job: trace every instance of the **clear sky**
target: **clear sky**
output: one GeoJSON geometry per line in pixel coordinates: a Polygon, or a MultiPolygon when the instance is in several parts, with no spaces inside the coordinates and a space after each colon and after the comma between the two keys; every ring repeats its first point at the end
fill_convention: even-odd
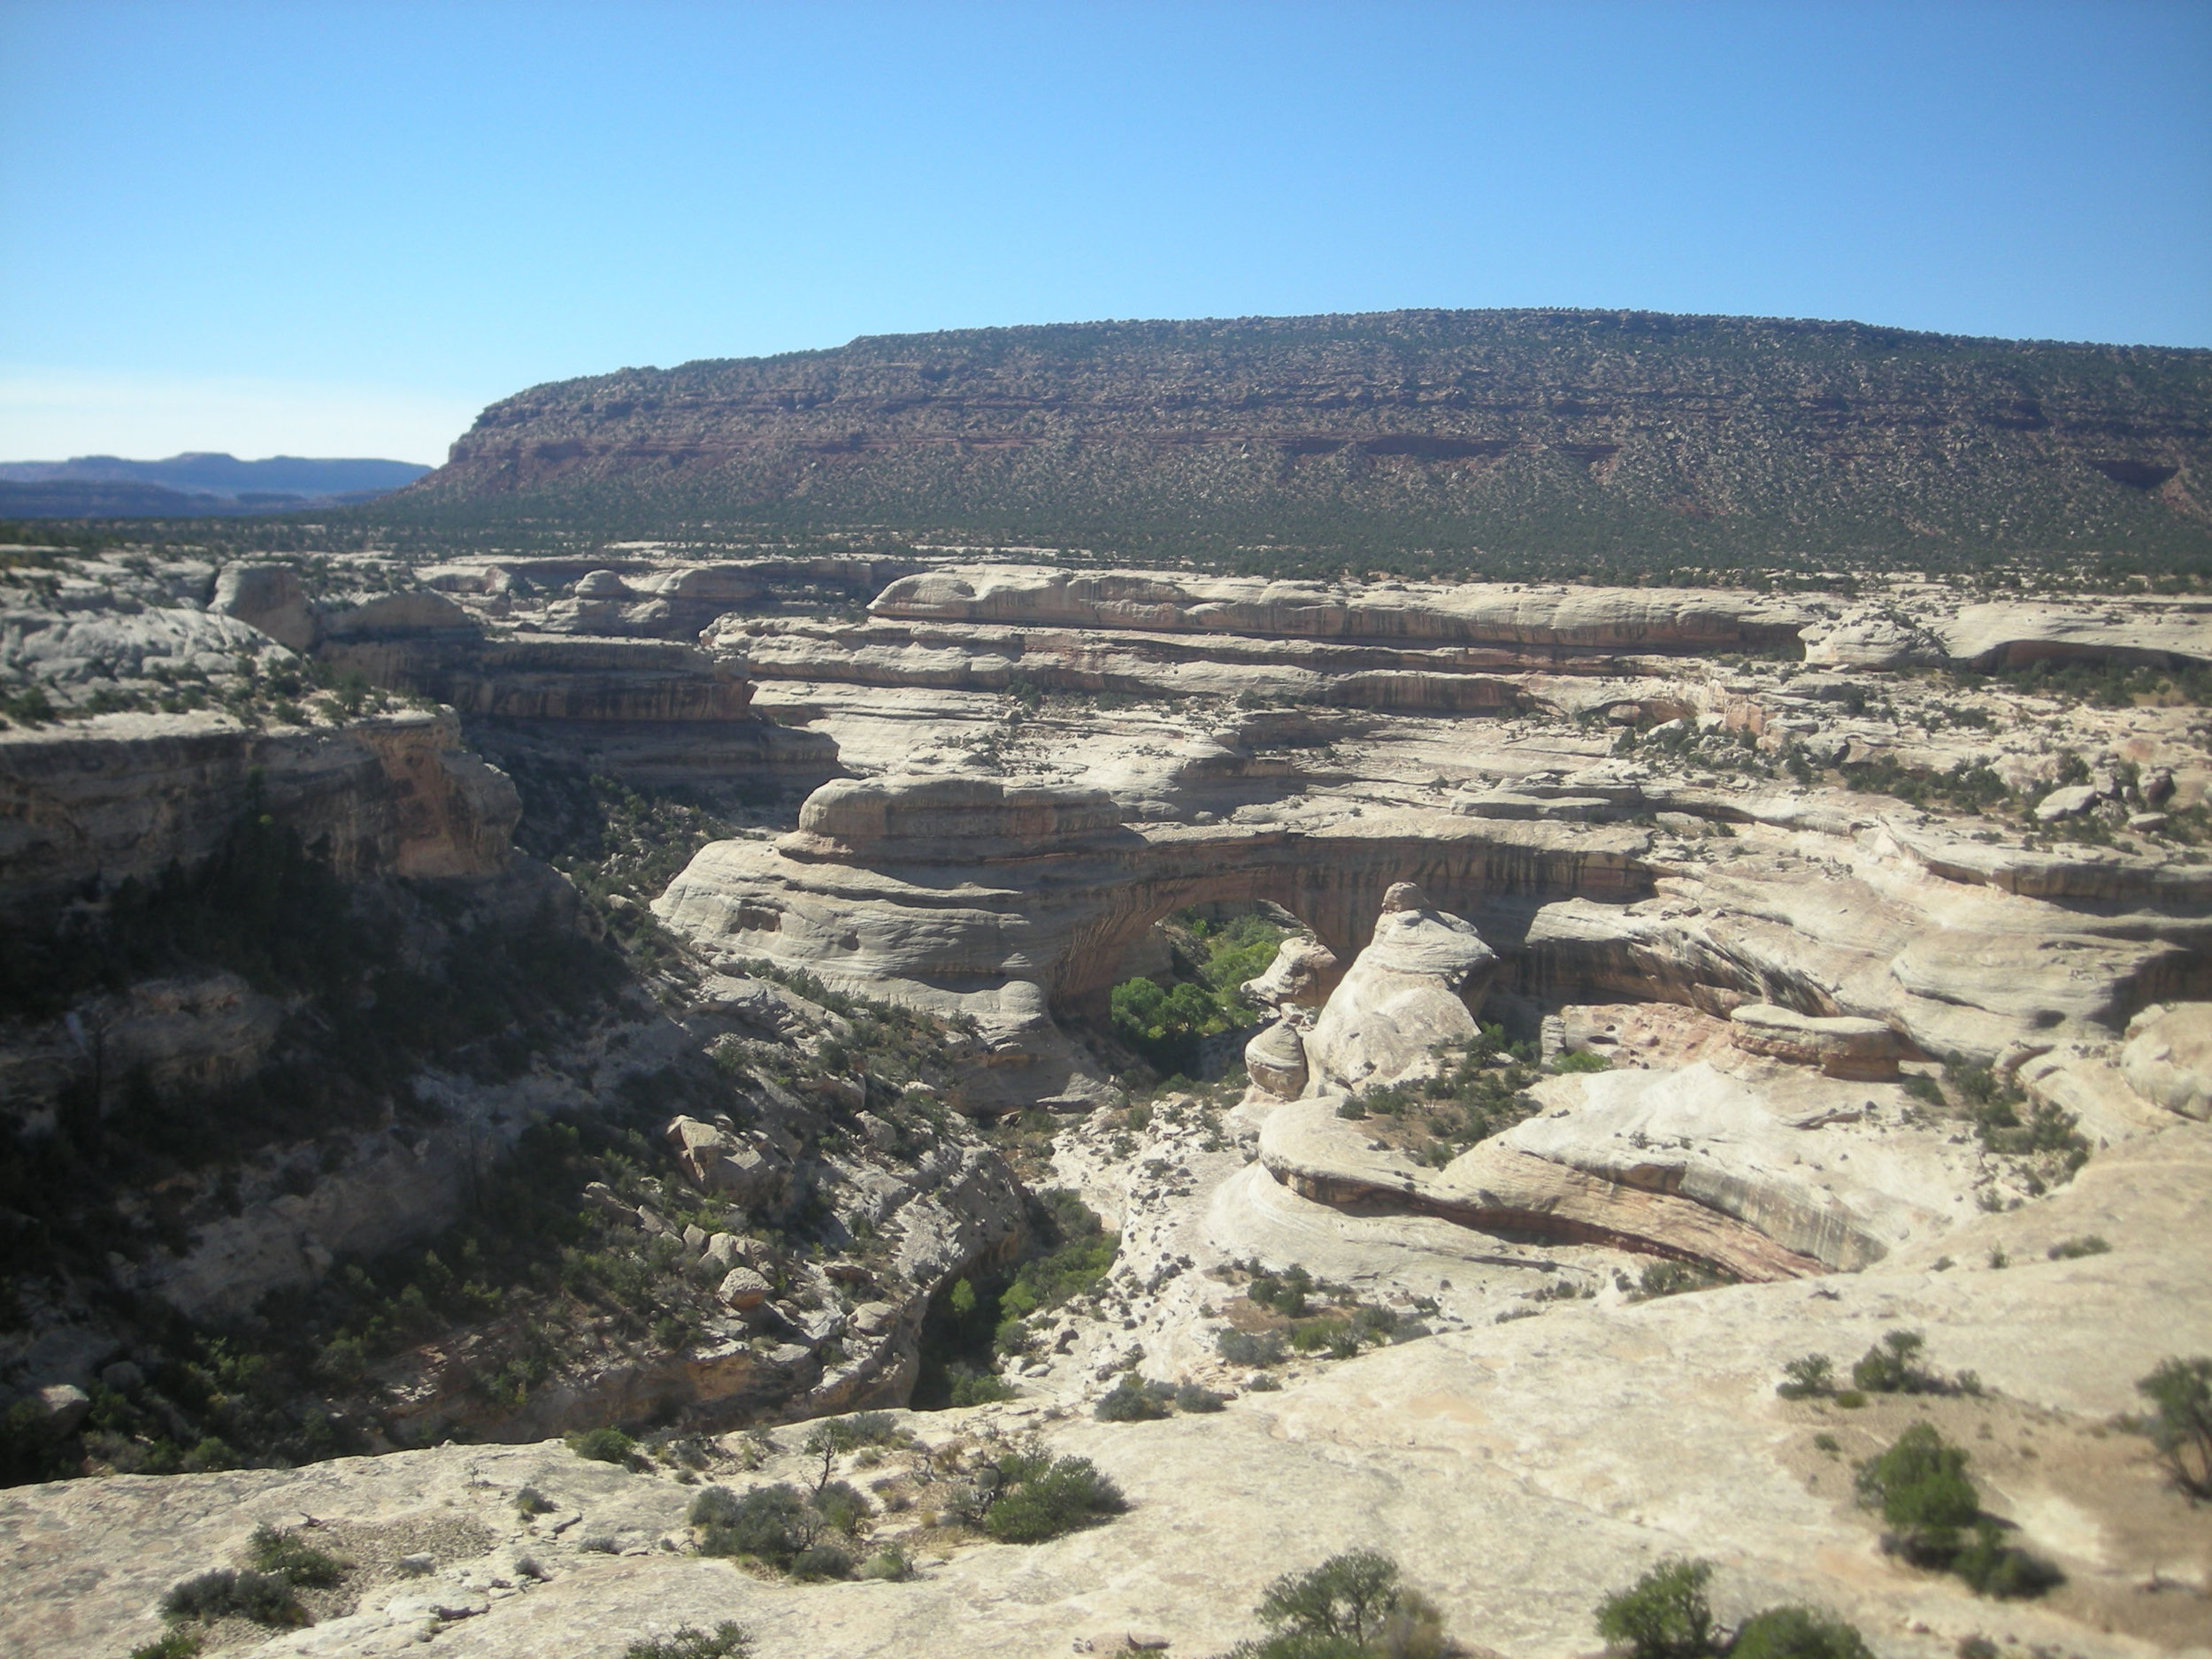
{"type": "Polygon", "coordinates": [[[835,345],[860,334],[1089,319],[1547,305],[1843,318],[1972,334],[2212,346],[2212,4],[1673,4],[833,5],[383,4],[0,1],[0,459],[206,449],[436,460],[483,403],[539,381],[641,365],[835,345]]]}

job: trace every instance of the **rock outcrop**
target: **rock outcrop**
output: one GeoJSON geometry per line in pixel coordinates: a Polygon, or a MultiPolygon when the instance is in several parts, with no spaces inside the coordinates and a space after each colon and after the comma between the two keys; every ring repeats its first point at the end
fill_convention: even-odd
{"type": "Polygon", "coordinates": [[[1742,1003],[1730,1011],[1733,1042],[1747,1052],[1816,1066],[1831,1077],[1867,1079],[1895,1078],[1901,1049],[1894,1032],[1880,1021],[1847,1017],[1810,1016],[1769,1003],[1742,1003]]]}
{"type": "Polygon", "coordinates": [[[1478,1010],[1498,969],[1498,958],[1471,923],[1435,909],[1417,885],[1401,881],[1386,891],[1372,937],[1331,995],[1303,1045],[1310,1071],[1308,1087],[1316,1091],[1387,1084],[1423,1064],[1438,1044],[1473,1036],[1478,1010]]]}
{"type": "Polygon", "coordinates": [[[2154,1005],[2142,1010],[2130,1022],[2120,1056],[2120,1066],[2128,1084],[2139,1095],[2172,1112],[2200,1119],[2212,1118],[2212,1004],[2196,1002],[2176,1005],[2154,1005]]]}
{"type": "Polygon", "coordinates": [[[325,852],[341,875],[464,876],[491,874],[504,866],[521,804],[509,780],[462,747],[459,724],[450,713],[405,713],[355,719],[338,726],[250,731],[218,716],[112,714],[80,728],[0,731],[0,900],[15,906],[52,896],[95,878],[108,882],[157,874],[173,861],[192,865],[215,850],[250,807],[269,814],[325,852]]]}

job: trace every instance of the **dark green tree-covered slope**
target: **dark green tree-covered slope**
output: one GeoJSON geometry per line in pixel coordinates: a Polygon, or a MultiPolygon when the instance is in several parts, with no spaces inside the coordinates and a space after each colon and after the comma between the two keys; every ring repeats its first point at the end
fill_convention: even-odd
{"type": "Polygon", "coordinates": [[[394,526],[520,531],[534,526],[607,534],[888,534],[968,542],[1087,547],[1110,556],[1199,555],[1211,562],[1304,570],[1394,549],[1430,549],[1466,568],[1694,568],[1841,558],[1951,566],[1999,557],[2117,555],[2151,568],[2212,565],[2212,351],[1953,338],[1846,323],[1525,310],[1071,325],[862,338],[836,349],[633,371],[534,388],[488,408],[436,472],[365,512],[394,526]]]}

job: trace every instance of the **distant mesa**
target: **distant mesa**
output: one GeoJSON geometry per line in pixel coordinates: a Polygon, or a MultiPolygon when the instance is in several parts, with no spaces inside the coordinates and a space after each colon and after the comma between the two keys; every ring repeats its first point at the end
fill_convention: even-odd
{"type": "Polygon", "coordinates": [[[108,456],[78,457],[64,462],[0,463],[0,518],[169,517],[227,516],[358,504],[402,488],[431,471],[418,464],[380,459],[274,457],[243,462],[227,453],[190,452],[156,461],[137,461],[108,456]]]}
{"type": "Polygon", "coordinates": [[[429,531],[559,525],[626,538],[738,533],[903,535],[965,546],[1029,546],[1228,557],[1240,571],[1322,575],[1363,552],[1463,549],[1437,567],[1509,579],[1557,575],[1560,557],[1657,572],[1847,557],[1908,564],[2099,552],[2177,560],[2212,556],[2212,351],[1958,337],[1840,322],[1555,310],[1501,310],[1056,325],[859,338],[833,349],[627,370],[525,389],[487,408],[437,470],[370,513],[429,531]]]}

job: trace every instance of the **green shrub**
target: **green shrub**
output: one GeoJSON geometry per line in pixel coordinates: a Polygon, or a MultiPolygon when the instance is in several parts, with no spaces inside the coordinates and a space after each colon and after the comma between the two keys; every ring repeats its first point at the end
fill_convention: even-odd
{"type": "Polygon", "coordinates": [[[1594,1052],[1584,1050],[1563,1053],[1554,1064],[1554,1071],[1563,1074],[1595,1073],[1613,1070],[1613,1063],[1609,1058],[1594,1052]]]}
{"type": "Polygon", "coordinates": [[[838,1545],[825,1541],[818,1541],[798,1551],[789,1562],[787,1570],[794,1578],[808,1581],[846,1578],[852,1575],[853,1563],[849,1553],[838,1545]]]}
{"type": "Polygon", "coordinates": [[[256,1569],[281,1577],[296,1587],[330,1587],[339,1583],[346,1565],[330,1555],[303,1541],[295,1531],[275,1529],[265,1525],[257,1527],[250,1539],[249,1549],[256,1569]]]}
{"type": "Polygon", "coordinates": [[[588,1459],[626,1466],[635,1452],[636,1444],[628,1435],[613,1427],[602,1427],[568,1436],[566,1445],[578,1455],[588,1459]]]}
{"type": "Polygon", "coordinates": [[[873,1511],[872,1503],[859,1490],[848,1482],[837,1479],[827,1483],[813,1495],[811,1505],[826,1527],[848,1537],[856,1533],[861,1525],[873,1511]]]}
{"type": "Polygon", "coordinates": [[[1285,1357],[1286,1348],[1282,1337],[1277,1333],[1251,1333],[1225,1328],[1216,1335],[1217,1352],[1224,1362],[1232,1365],[1264,1368],[1279,1363],[1285,1357]]]}
{"type": "Polygon", "coordinates": [[[2170,1477],[2182,1490],[2197,1499],[2212,1499],[2212,1357],[2199,1356],[2188,1359],[2170,1358],[2134,1385],[2153,1404],[2155,1412],[2144,1425],[2170,1477]]]}
{"type": "Polygon", "coordinates": [[[1185,1383],[1175,1388],[1174,1403],[1178,1410],[1188,1413],[1205,1414],[1220,1412],[1225,1409],[1225,1395],[1194,1383],[1185,1383]]]}
{"type": "Polygon", "coordinates": [[[133,1649],[128,1659],[196,1659],[203,1650],[203,1645],[199,1638],[182,1629],[172,1629],[153,1641],[133,1649]]]}
{"type": "Polygon", "coordinates": [[[1832,1363],[1826,1355],[1812,1354],[1786,1363],[1785,1366],[1786,1380],[1776,1386],[1777,1394],[1786,1398],[1797,1399],[1825,1395],[1832,1393],[1832,1363]]]}
{"type": "Polygon", "coordinates": [[[2078,1259],[2109,1252],[2112,1247],[2100,1235],[2091,1234],[2081,1238],[2063,1240],[2052,1244],[2047,1253],[2047,1260],[2078,1259]]]}
{"type": "Polygon", "coordinates": [[[1333,1555],[1306,1573],[1284,1575],[1270,1586],[1256,1612],[1271,1630],[1269,1638],[1238,1650],[1252,1659],[1355,1659],[1371,1653],[1429,1654],[1445,1652],[1440,1620],[1432,1607],[1402,1583],[1399,1566],[1390,1556],[1368,1548],[1333,1555]]]}
{"type": "Polygon", "coordinates": [[[913,1571],[911,1563],[902,1550],[897,1545],[888,1545],[867,1559],[857,1570],[856,1576],[864,1579],[898,1582],[911,1577],[913,1571]]]}
{"type": "Polygon", "coordinates": [[[1019,1394],[1016,1386],[996,1373],[979,1372],[955,1376],[951,1383],[950,1403],[956,1408],[997,1402],[1014,1398],[1019,1394]]]}
{"type": "Polygon", "coordinates": [[[1174,1391],[1172,1386],[1159,1382],[1147,1383],[1133,1372],[1123,1374],[1113,1389],[1098,1401],[1093,1415],[1101,1421],[1126,1422],[1160,1419],[1171,1415],[1174,1391]]]}
{"type": "Polygon", "coordinates": [[[700,1552],[710,1555],[748,1555],[780,1568],[788,1567],[798,1553],[814,1542],[823,1523],[799,1490],[787,1483],[754,1489],[740,1499],[721,1487],[707,1487],[695,1500],[690,1511],[692,1525],[702,1529],[700,1552]]]}
{"type": "Polygon", "coordinates": [[[291,1583],[282,1576],[255,1571],[222,1568],[207,1571],[174,1585],[163,1597],[160,1611],[171,1618],[212,1621],[232,1615],[275,1628],[299,1625],[310,1622],[291,1583]]]}
{"type": "Polygon", "coordinates": [[[2000,1599],[2018,1599],[2039,1595],[2063,1580],[2063,1576],[2055,1566],[2005,1540],[1998,1525],[1985,1517],[1976,1523],[1973,1539],[1952,1557],[1948,1568],[1981,1594],[2000,1599]]]}
{"type": "Polygon", "coordinates": [[[1894,1330],[1888,1333],[1853,1366],[1852,1378],[1855,1388],[1867,1393],[1931,1393],[1941,1390],[1940,1379],[1917,1366],[1916,1357],[1924,1346],[1924,1337],[1910,1331],[1894,1330]]]}
{"type": "Polygon", "coordinates": [[[1035,1543],[1056,1537],[1125,1509],[1127,1506],[1118,1486],[1084,1457],[1065,1457],[1048,1463],[1043,1457],[1019,1454],[1000,1460],[1001,1486],[984,1517],[985,1531],[1002,1542],[1035,1543]]]}
{"type": "Polygon", "coordinates": [[[516,1493],[515,1507],[518,1514],[526,1518],[550,1512],[556,1507],[535,1486],[525,1486],[516,1493]]]}
{"type": "Polygon", "coordinates": [[[1709,1563],[1671,1557],[1661,1561],[1627,1589],[1606,1597],[1595,1612],[1598,1632],[1609,1642],[1627,1646],[1633,1659],[1704,1659],[1717,1652],[1712,1614],[1706,1591],[1713,1571],[1709,1563]]]}
{"type": "Polygon", "coordinates": [[[1874,1659],[1873,1654],[1855,1627],[1824,1611],[1799,1606],[1785,1606],[1767,1609],[1743,1622],[1728,1649],[1730,1659],[1874,1659]]]}
{"type": "Polygon", "coordinates": [[[1960,1530],[1970,1526],[1979,1516],[1978,1492],[1966,1472],[1967,1452],[1945,1442],[1932,1425],[1924,1422],[1911,1425],[1885,1451],[1859,1467],[1855,1486],[1861,1503],[1878,1509],[1886,1524],[1896,1528],[1907,1557],[1924,1565],[1946,1566],[1958,1551],[1960,1530]]]}
{"type": "Polygon", "coordinates": [[[711,1634],[691,1626],[682,1626],[671,1635],[632,1643],[626,1651],[626,1659],[748,1659],[751,1652],[749,1634],[736,1623],[724,1620],[711,1634]]]}

